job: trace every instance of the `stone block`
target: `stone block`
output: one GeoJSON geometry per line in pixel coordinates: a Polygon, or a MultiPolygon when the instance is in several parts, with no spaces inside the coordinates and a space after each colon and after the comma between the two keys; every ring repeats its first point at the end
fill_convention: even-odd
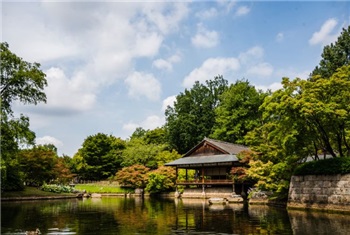
{"type": "Polygon", "coordinates": [[[349,182],[348,181],[340,180],[339,182],[338,180],[337,187],[342,188],[343,188],[348,185],[349,182]]]}
{"type": "Polygon", "coordinates": [[[323,194],[319,195],[316,195],[316,202],[319,203],[327,203],[328,201],[328,196],[326,195],[321,195],[323,194]]]}
{"type": "Polygon", "coordinates": [[[328,180],[324,180],[326,181],[323,181],[323,185],[322,186],[326,188],[332,187],[332,182],[328,180]]]}

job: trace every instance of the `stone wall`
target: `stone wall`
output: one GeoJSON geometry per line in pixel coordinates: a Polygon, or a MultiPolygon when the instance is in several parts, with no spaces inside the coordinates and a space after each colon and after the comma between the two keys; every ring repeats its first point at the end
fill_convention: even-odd
{"type": "Polygon", "coordinates": [[[292,176],[289,192],[288,208],[307,208],[323,210],[346,211],[350,211],[350,174],[341,175],[340,174],[336,175],[316,175],[296,176],[292,176]]]}

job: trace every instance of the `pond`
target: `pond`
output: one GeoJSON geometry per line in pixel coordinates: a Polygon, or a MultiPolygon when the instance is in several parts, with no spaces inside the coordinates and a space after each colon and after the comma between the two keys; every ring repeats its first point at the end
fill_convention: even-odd
{"type": "Polygon", "coordinates": [[[187,199],[151,199],[104,197],[103,198],[39,201],[1,202],[1,234],[23,234],[28,230],[40,229],[42,234],[92,234],[96,235],[119,234],[123,235],[136,234],[150,234],[154,235],[173,234],[292,234],[350,234],[350,216],[346,215],[292,211],[264,206],[252,206],[246,207],[241,204],[217,205],[208,205],[207,200],[187,199]]]}

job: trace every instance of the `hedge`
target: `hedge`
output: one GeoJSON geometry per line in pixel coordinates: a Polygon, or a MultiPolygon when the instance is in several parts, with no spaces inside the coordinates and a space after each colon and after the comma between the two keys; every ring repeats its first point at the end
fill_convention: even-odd
{"type": "Polygon", "coordinates": [[[345,174],[350,173],[350,157],[341,157],[343,158],[337,157],[339,158],[334,158],[322,160],[308,162],[301,165],[296,168],[294,172],[294,175],[328,175],[341,174],[345,174]]]}

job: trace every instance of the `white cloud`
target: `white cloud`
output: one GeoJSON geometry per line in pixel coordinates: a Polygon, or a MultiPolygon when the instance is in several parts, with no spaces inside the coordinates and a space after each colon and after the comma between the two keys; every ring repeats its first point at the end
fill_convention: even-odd
{"type": "Polygon", "coordinates": [[[281,32],[279,32],[276,36],[276,41],[278,42],[282,42],[284,38],[284,34],[281,32]]]}
{"type": "Polygon", "coordinates": [[[169,62],[163,59],[158,59],[153,62],[153,66],[159,69],[164,70],[171,71],[172,69],[172,64],[169,62]]]}
{"type": "Polygon", "coordinates": [[[235,15],[238,16],[242,16],[248,14],[250,12],[250,8],[249,8],[246,6],[241,6],[236,10],[235,15]]]}
{"type": "Polygon", "coordinates": [[[129,96],[136,98],[141,98],[139,97],[144,96],[150,100],[155,101],[159,99],[161,91],[161,85],[159,81],[151,74],[147,73],[137,72],[135,71],[126,78],[125,83],[128,87],[129,91],[128,92],[129,96]]]}
{"type": "Polygon", "coordinates": [[[176,96],[174,95],[175,96],[170,96],[163,100],[162,109],[162,111],[165,111],[168,106],[173,107],[174,107],[174,104],[176,100],[176,96]]]}
{"type": "Polygon", "coordinates": [[[165,118],[164,117],[160,117],[156,115],[151,115],[153,116],[148,116],[141,124],[141,126],[145,129],[155,129],[155,128],[163,126],[165,122],[165,118]]]}
{"type": "Polygon", "coordinates": [[[198,24],[197,28],[197,32],[196,35],[191,38],[191,41],[194,46],[200,48],[208,48],[215,47],[219,42],[219,34],[215,31],[210,31],[205,28],[202,24],[198,24]]]}
{"type": "Polygon", "coordinates": [[[202,20],[205,20],[213,18],[217,16],[218,15],[218,11],[214,8],[213,7],[211,8],[206,10],[200,11],[195,14],[196,17],[202,20]]]}
{"type": "Polygon", "coordinates": [[[146,130],[150,130],[163,126],[165,122],[165,118],[164,117],[160,117],[156,115],[152,115],[147,117],[139,123],[137,123],[132,121],[123,125],[122,129],[127,132],[129,132],[126,134],[130,136],[133,132],[134,132],[136,128],[141,127],[146,130]]]}
{"type": "Polygon", "coordinates": [[[272,65],[268,63],[264,62],[265,63],[260,63],[248,68],[247,73],[251,75],[253,75],[265,77],[271,76],[274,70],[272,65]]]}
{"type": "Polygon", "coordinates": [[[218,75],[222,75],[225,77],[230,77],[233,73],[233,72],[238,70],[240,68],[240,64],[237,58],[222,58],[218,57],[220,58],[210,58],[203,62],[203,63],[200,68],[195,68],[190,74],[185,77],[183,82],[183,86],[187,88],[191,87],[195,82],[196,81],[204,82],[205,80],[209,80],[214,78],[214,77],[218,75]]]}
{"type": "Polygon", "coordinates": [[[96,96],[93,90],[94,86],[90,85],[92,89],[86,89],[83,87],[78,86],[74,86],[75,80],[67,78],[67,77],[62,69],[53,67],[45,71],[47,78],[48,86],[44,90],[47,96],[47,104],[38,104],[39,110],[44,111],[47,116],[47,114],[60,115],[72,114],[85,111],[91,109],[95,104],[96,100],[96,96]]]}
{"type": "Polygon", "coordinates": [[[62,141],[59,140],[54,137],[50,136],[42,136],[44,137],[36,138],[36,144],[38,145],[53,144],[56,148],[60,147],[64,146],[63,145],[62,141]]]}
{"type": "Polygon", "coordinates": [[[130,135],[136,130],[136,128],[140,127],[140,125],[136,123],[132,122],[130,122],[128,123],[123,125],[122,129],[128,132],[129,136],[130,135]]]}
{"type": "Polygon", "coordinates": [[[188,4],[184,2],[177,2],[169,4],[162,2],[146,2],[143,4],[139,4],[143,12],[147,18],[147,20],[157,27],[158,30],[164,34],[167,34],[178,30],[178,26],[181,21],[186,18],[189,12],[188,4]]]}
{"type": "Polygon", "coordinates": [[[262,47],[256,46],[249,49],[245,52],[239,54],[239,59],[242,64],[250,64],[255,61],[259,60],[263,57],[264,53],[264,49],[262,47]]]}
{"type": "Polygon", "coordinates": [[[225,9],[228,14],[234,6],[235,6],[237,1],[233,0],[217,0],[218,4],[223,8],[225,9]]]}
{"type": "Polygon", "coordinates": [[[311,45],[315,45],[320,44],[323,46],[335,41],[337,39],[338,33],[332,34],[331,34],[338,23],[336,19],[332,18],[330,18],[322,25],[320,30],[317,32],[313,33],[312,37],[309,40],[309,44],[311,45]]]}
{"type": "Polygon", "coordinates": [[[158,59],[154,61],[153,61],[152,65],[158,69],[162,70],[171,71],[172,71],[174,62],[175,63],[177,63],[181,61],[181,58],[179,54],[175,54],[175,55],[168,57],[170,58],[164,59],[158,59]]]}
{"type": "Polygon", "coordinates": [[[274,91],[275,91],[282,88],[283,87],[281,83],[271,83],[273,84],[265,85],[254,85],[256,89],[262,90],[265,91],[269,90],[274,91]]]}

